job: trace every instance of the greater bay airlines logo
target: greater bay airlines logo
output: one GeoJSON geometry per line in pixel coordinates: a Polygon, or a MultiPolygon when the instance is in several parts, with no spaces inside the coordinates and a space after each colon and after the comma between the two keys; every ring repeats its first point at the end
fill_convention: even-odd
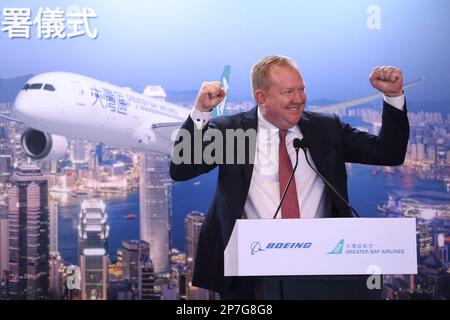
{"type": "Polygon", "coordinates": [[[341,239],[333,249],[326,254],[341,255],[341,254],[350,255],[392,255],[396,255],[400,254],[401,255],[405,254],[405,248],[379,248],[375,246],[371,243],[349,243],[345,244],[345,240],[341,239]]]}
{"type": "Polygon", "coordinates": [[[327,253],[330,254],[342,254],[344,245],[344,239],[341,239],[338,243],[334,248],[334,249],[327,253]]]}
{"type": "Polygon", "coordinates": [[[250,248],[250,252],[253,256],[254,255],[259,252],[275,249],[307,249],[311,247],[313,243],[309,242],[272,242],[268,243],[265,247],[262,246],[260,242],[256,241],[251,243],[250,248]]]}

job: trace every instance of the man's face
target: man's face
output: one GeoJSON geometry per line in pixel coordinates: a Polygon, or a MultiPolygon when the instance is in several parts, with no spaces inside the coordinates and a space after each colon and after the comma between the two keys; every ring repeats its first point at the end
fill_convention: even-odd
{"type": "Polygon", "coordinates": [[[257,90],[255,93],[255,97],[264,118],[272,124],[280,129],[289,129],[296,125],[300,119],[305,107],[307,98],[305,92],[305,85],[303,79],[298,70],[289,67],[281,66],[273,66],[270,71],[270,82],[268,87],[265,91],[257,90]]]}

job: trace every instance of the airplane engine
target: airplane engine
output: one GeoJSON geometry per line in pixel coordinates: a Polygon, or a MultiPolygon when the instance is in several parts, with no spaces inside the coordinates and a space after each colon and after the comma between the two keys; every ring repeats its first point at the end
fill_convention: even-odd
{"type": "Polygon", "coordinates": [[[46,133],[32,128],[27,128],[21,137],[21,145],[22,149],[28,157],[34,160],[54,160],[60,158],[64,156],[67,150],[68,146],[68,142],[65,137],[46,133]]]}

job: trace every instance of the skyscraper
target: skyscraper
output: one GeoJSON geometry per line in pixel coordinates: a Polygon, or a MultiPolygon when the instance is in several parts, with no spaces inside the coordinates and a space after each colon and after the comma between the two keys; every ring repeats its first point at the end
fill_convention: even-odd
{"type": "Polygon", "coordinates": [[[150,153],[141,153],[140,194],[140,238],[150,244],[150,258],[153,263],[155,274],[162,274],[168,272],[169,260],[170,218],[171,214],[171,189],[172,183],[169,174],[169,156],[150,153]]]}
{"type": "Polygon", "coordinates": [[[436,158],[436,149],[434,145],[428,145],[426,149],[427,153],[427,159],[433,163],[435,162],[436,158]]]}
{"type": "Polygon", "coordinates": [[[425,159],[425,145],[423,143],[419,143],[417,146],[417,160],[421,161],[425,159]]]}
{"type": "Polygon", "coordinates": [[[49,277],[49,295],[51,299],[59,300],[62,299],[63,293],[63,275],[64,267],[63,262],[59,253],[54,251],[50,253],[49,268],[50,272],[49,277]]]}
{"type": "Polygon", "coordinates": [[[187,214],[185,220],[185,241],[186,261],[188,268],[188,274],[187,297],[188,300],[204,300],[208,299],[208,290],[203,289],[192,286],[192,278],[197,250],[197,245],[201,227],[205,217],[204,214],[196,211],[194,211],[187,214]]]}
{"type": "Polygon", "coordinates": [[[13,187],[9,191],[9,272],[9,294],[11,299],[44,299],[48,297],[49,279],[49,222],[48,199],[48,181],[37,165],[23,165],[17,169],[12,178],[13,187]]]}
{"type": "Polygon", "coordinates": [[[108,247],[109,227],[107,223],[107,215],[105,209],[105,203],[100,199],[96,198],[92,199],[84,200],[81,206],[80,219],[78,227],[79,245],[79,260],[81,272],[81,296],[83,300],[103,300],[107,299],[108,265],[109,262],[108,247]]]}
{"type": "Polygon", "coordinates": [[[197,244],[200,232],[201,227],[205,217],[203,213],[195,211],[192,211],[186,215],[185,220],[185,242],[186,260],[188,267],[192,270],[194,265],[197,249],[197,244]]]}
{"type": "Polygon", "coordinates": [[[174,282],[177,288],[178,298],[178,299],[183,300],[187,300],[188,274],[188,269],[186,265],[184,264],[178,264],[173,267],[172,272],[172,282],[174,282]]]}
{"type": "Polygon", "coordinates": [[[445,236],[443,233],[439,233],[435,235],[435,246],[434,244],[435,250],[435,254],[445,269],[446,268],[447,268],[449,264],[448,253],[448,247],[445,241],[445,236]]]}
{"type": "Polygon", "coordinates": [[[160,300],[160,294],[155,292],[155,276],[152,261],[142,255],[139,261],[138,286],[138,300],[160,300]]]}
{"type": "Polygon", "coordinates": [[[87,145],[86,141],[78,140],[73,140],[69,148],[70,152],[70,157],[71,161],[75,164],[81,164],[86,163],[88,159],[87,154],[87,145]]]}
{"type": "MultiPolygon", "coordinates": [[[[0,181],[1,183],[5,183],[10,180],[9,179],[12,172],[12,146],[8,144],[8,139],[5,134],[4,136],[5,130],[0,130],[3,134],[0,134],[0,181]]],[[[0,129],[5,129],[2,127],[0,127],[0,129]]]]}
{"type": "Polygon", "coordinates": [[[9,181],[11,171],[12,157],[9,150],[5,148],[3,148],[0,144],[0,183],[5,183],[9,181]]]}
{"type": "Polygon", "coordinates": [[[139,267],[139,263],[141,259],[149,259],[150,253],[149,249],[149,245],[147,242],[140,240],[123,240],[122,243],[123,270],[123,274],[122,278],[130,281],[132,288],[136,295],[138,295],[138,285],[139,267]]]}
{"type": "Polygon", "coordinates": [[[416,232],[417,236],[417,243],[418,257],[423,258],[429,256],[432,252],[433,249],[432,244],[432,234],[431,221],[429,220],[421,219],[417,219],[417,228],[416,232]]]}
{"type": "Polygon", "coordinates": [[[12,152],[12,161],[13,159],[12,165],[14,168],[18,168],[22,163],[26,163],[26,159],[27,159],[25,154],[22,150],[20,141],[21,137],[21,134],[17,131],[19,131],[17,127],[13,129],[14,135],[12,132],[11,138],[14,139],[12,152]]]}
{"type": "Polygon", "coordinates": [[[413,161],[417,161],[418,159],[418,149],[417,144],[413,143],[412,145],[411,143],[411,160],[413,161]]]}
{"type": "Polygon", "coordinates": [[[88,160],[88,166],[89,170],[93,171],[94,172],[96,171],[99,165],[98,155],[94,152],[96,151],[92,151],[89,153],[88,160]]]}
{"type": "Polygon", "coordinates": [[[8,214],[6,208],[2,206],[0,209],[0,283],[6,280],[6,273],[9,269],[9,227],[8,214]]]}
{"type": "Polygon", "coordinates": [[[55,253],[59,252],[58,243],[58,205],[56,200],[51,197],[49,197],[49,224],[50,222],[49,229],[49,249],[51,253],[55,253]]]}

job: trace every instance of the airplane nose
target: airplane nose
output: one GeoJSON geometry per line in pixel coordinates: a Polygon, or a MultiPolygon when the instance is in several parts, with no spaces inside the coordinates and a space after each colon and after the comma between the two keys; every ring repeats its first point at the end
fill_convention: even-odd
{"type": "Polygon", "coordinates": [[[33,106],[35,107],[33,103],[33,99],[32,95],[28,92],[24,90],[20,91],[15,100],[13,110],[14,117],[24,122],[28,122],[31,118],[36,116],[33,111],[34,110],[33,106]]]}
{"type": "Polygon", "coordinates": [[[15,100],[13,110],[15,116],[18,117],[23,116],[26,111],[27,107],[26,107],[28,103],[27,102],[26,91],[25,93],[23,89],[22,91],[20,91],[15,100]]]}

